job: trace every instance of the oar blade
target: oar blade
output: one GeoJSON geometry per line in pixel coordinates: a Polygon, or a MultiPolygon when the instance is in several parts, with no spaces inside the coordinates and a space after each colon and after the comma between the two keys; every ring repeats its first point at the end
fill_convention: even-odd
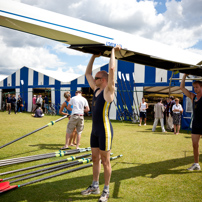
{"type": "Polygon", "coordinates": [[[4,182],[0,183],[0,190],[3,190],[9,187],[10,185],[9,181],[4,182]]]}
{"type": "Polygon", "coordinates": [[[14,189],[18,188],[18,185],[14,185],[12,186],[8,185],[10,186],[2,190],[0,190],[0,193],[3,193],[11,190],[14,189]]]}

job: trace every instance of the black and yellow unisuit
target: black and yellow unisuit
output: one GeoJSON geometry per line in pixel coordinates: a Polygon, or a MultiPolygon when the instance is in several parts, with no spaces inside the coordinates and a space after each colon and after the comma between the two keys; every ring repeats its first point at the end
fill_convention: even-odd
{"type": "Polygon", "coordinates": [[[111,123],[109,119],[109,112],[111,104],[111,103],[106,102],[104,99],[104,89],[96,98],[96,92],[100,89],[96,89],[96,90],[94,93],[93,99],[92,102],[92,109],[91,107],[92,113],[92,122],[91,143],[91,147],[94,148],[100,148],[100,150],[108,151],[111,149],[113,136],[113,129],[111,123]]]}

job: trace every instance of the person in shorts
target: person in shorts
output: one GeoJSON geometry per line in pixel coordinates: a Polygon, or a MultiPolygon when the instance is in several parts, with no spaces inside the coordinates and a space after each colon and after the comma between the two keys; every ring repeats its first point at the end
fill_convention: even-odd
{"type": "Polygon", "coordinates": [[[67,107],[68,110],[72,111],[72,114],[68,123],[67,128],[66,138],[66,142],[63,148],[61,149],[68,149],[69,147],[69,141],[70,137],[76,127],[77,133],[77,140],[76,149],[80,148],[79,147],[81,136],[81,134],[84,128],[84,109],[86,113],[87,112],[89,111],[89,107],[88,102],[82,95],[81,91],[76,91],[75,96],[71,98],[67,107]],[[73,106],[73,109],[70,107],[73,106]]]}
{"type": "MultiPolygon", "coordinates": [[[[73,112],[67,109],[67,108],[69,104],[70,98],[71,100],[71,95],[69,91],[68,91],[64,93],[65,100],[62,105],[59,111],[60,114],[65,116],[66,114],[68,117],[70,121],[70,118],[72,113],[73,112]]],[[[76,141],[77,133],[76,128],[75,128],[71,136],[70,135],[69,146],[76,146],[76,141]]],[[[72,108],[74,107],[72,106],[71,106],[72,108]]],[[[62,150],[64,149],[62,148],[61,148],[62,150]]]]}
{"type": "Polygon", "coordinates": [[[148,109],[148,105],[145,101],[145,98],[142,98],[142,102],[141,102],[139,107],[140,113],[140,122],[139,126],[141,126],[143,119],[144,121],[144,125],[146,126],[147,111],[146,110],[148,109]]]}
{"type": "Polygon", "coordinates": [[[121,46],[117,46],[111,49],[111,55],[109,65],[109,74],[105,71],[98,71],[93,79],[92,72],[93,65],[95,58],[100,57],[100,54],[96,55],[92,55],[87,67],[85,74],[89,84],[94,93],[92,104],[92,129],[90,142],[91,146],[93,166],[93,181],[91,185],[85,190],[80,193],[83,195],[96,194],[100,194],[99,185],[99,180],[101,160],[104,168],[104,175],[105,183],[103,191],[99,199],[99,202],[106,202],[109,197],[109,186],[111,175],[110,153],[111,151],[113,135],[113,129],[109,117],[110,106],[113,101],[114,97],[115,85],[115,71],[116,67],[115,58],[115,52],[121,50],[121,46]]]}
{"type": "Polygon", "coordinates": [[[181,82],[180,88],[184,94],[192,100],[193,104],[193,112],[192,131],[192,142],[194,157],[194,164],[190,167],[187,169],[191,171],[196,170],[201,170],[199,163],[199,143],[202,133],[202,82],[200,81],[194,81],[192,85],[193,85],[194,91],[196,93],[193,93],[189,91],[185,88],[185,81],[187,74],[184,74],[184,75],[181,82]]]}

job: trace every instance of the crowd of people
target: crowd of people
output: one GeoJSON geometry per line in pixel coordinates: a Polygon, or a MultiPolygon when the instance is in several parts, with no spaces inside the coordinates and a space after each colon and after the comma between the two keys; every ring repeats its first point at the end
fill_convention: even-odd
{"type": "Polygon", "coordinates": [[[154,132],[158,123],[159,119],[160,120],[162,131],[166,133],[168,131],[174,132],[174,134],[178,135],[180,130],[181,120],[181,116],[183,112],[183,109],[181,104],[179,104],[179,99],[177,98],[173,99],[175,98],[173,96],[169,96],[171,97],[167,98],[165,103],[162,103],[162,99],[160,97],[158,100],[158,104],[157,102],[154,106],[154,122],[152,130],[154,132]],[[164,126],[164,125],[166,125],[166,131],[164,126]]]}
{"type": "MultiPolygon", "coordinates": [[[[159,121],[160,121],[162,132],[166,133],[168,131],[174,132],[174,134],[178,135],[180,130],[181,120],[181,116],[183,112],[183,110],[182,106],[179,102],[179,99],[172,96],[171,96],[168,98],[163,102],[162,98],[159,98],[154,106],[154,121],[152,130],[153,132],[155,131],[159,121]],[[166,124],[166,128],[165,126],[166,124]]],[[[148,103],[146,102],[144,97],[143,97],[139,107],[140,115],[140,122],[139,126],[141,126],[144,121],[144,126],[146,126],[147,115],[148,103]]]]}
{"type": "MultiPolygon", "coordinates": [[[[98,71],[93,79],[92,75],[92,71],[94,60],[101,55],[93,55],[90,60],[85,73],[88,82],[94,93],[92,103],[92,128],[90,140],[90,144],[92,153],[93,169],[93,177],[92,184],[85,190],[80,193],[83,195],[96,194],[100,194],[99,185],[99,180],[101,160],[104,168],[104,188],[99,200],[100,201],[107,201],[109,194],[109,187],[111,175],[110,152],[111,152],[113,136],[113,129],[109,117],[110,106],[114,98],[115,84],[115,51],[120,50],[120,46],[116,46],[112,51],[109,64],[109,72],[103,71],[98,71]]],[[[75,146],[79,150],[81,135],[84,128],[84,113],[90,111],[88,101],[82,95],[82,91],[76,91],[75,95],[71,99],[71,95],[68,91],[64,93],[65,101],[62,105],[59,112],[62,115],[68,115],[69,120],[67,125],[65,145],[60,149],[69,149],[69,146],[75,146]]],[[[177,135],[180,133],[181,117],[183,110],[182,106],[179,102],[179,99],[171,96],[163,103],[160,97],[154,107],[154,121],[152,129],[153,133],[155,131],[159,120],[160,121],[163,134],[169,131],[177,135]]],[[[202,118],[202,82],[197,81],[193,83],[195,93],[189,92],[185,87],[185,79],[187,75],[184,75],[180,88],[185,95],[193,101],[193,112],[192,135],[192,141],[194,157],[194,164],[187,170],[200,170],[199,159],[199,141],[202,134],[202,126],[201,122],[202,118]]],[[[42,105],[44,104],[44,108],[46,109],[48,105],[48,99],[46,95],[43,100],[42,95],[34,95],[33,100],[33,107],[32,112],[34,112],[33,117],[42,117],[43,115],[42,105]]],[[[9,93],[6,99],[6,101],[8,112],[10,114],[13,107],[15,113],[22,110],[23,102],[19,94],[17,101],[14,94],[12,97],[9,93]]],[[[140,113],[140,122],[139,126],[142,126],[142,122],[146,126],[148,104],[143,97],[139,107],[140,113]]]]}
{"type": "Polygon", "coordinates": [[[9,93],[6,98],[6,111],[7,109],[9,116],[11,113],[12,108],[15,114],[17,114],[17,112],[23,113],[22,112],[23,103],[22,98],[19,94],[17,99],[16,100],[16,95],[14,94],[11,96],[9,93]]]}

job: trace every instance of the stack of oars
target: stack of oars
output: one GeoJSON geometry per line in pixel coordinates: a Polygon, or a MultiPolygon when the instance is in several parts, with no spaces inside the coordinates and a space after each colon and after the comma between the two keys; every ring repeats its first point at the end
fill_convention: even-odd
{"type": "MultiPolygon", "coordinates": [[[[15,176],[3,179],[0,180],[3,181],[10,179],[21,177],[27,175],[31,175],[29,176],[15,180],[10,182],[8,181],[0,183],[0,193],[3,193],[10,190],[14,189],[31,184],[44,180],[48,179],[62,175],[79,170],[93,166],[92,165],[92,163],[88,164],[92,159],[93,158],[89,158],[85,159],[80,159],[76,161],[69,163],[64,164],[57,166],[53,166],[49,168],[45,169],[41,169],[37,171],[34,171],[20,175],[15,176]],[[49,176],[42,178],[29,182],[19,185],[13,185],[11,186],[10,184],[15,182],[20,181],[31,178],[36,177],[40,175],[43,175],[48,173],[53,172],[70,167],[82,164],[87,163],[87,165],[82,165],[84,166],[74,168],[66,171],[49,176]],[[40,172],[40,173],[32,175],[29,174],[38,173],[36,172],[40,172]]],[[[110,160],[112,160],[119,158],[123,155],[117,155],[119,156],[111,157],[110,160]]]]}
{"type": "Polygon", "coordinates": [[[5,166],[15,164],[23,163],[33,161],[49,158],[53,157],[57,157],[73,154],[89,151],[91,150],[90,146],[89,148],[84,148],[71,150],[63,151],[60,150],[56,152],[45,154],[36,155],[32,156],[22,157],[10,159],[0,160],[0,167],[3,166],[5,166]]]}

